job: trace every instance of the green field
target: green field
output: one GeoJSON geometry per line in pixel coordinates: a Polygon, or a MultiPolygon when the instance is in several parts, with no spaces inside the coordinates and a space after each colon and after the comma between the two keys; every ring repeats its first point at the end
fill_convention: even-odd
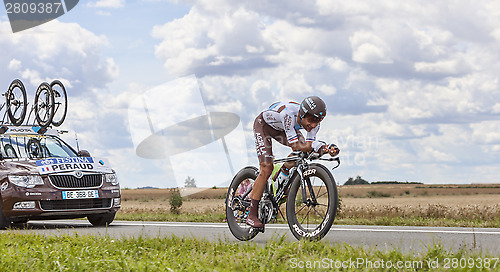
{"type": "Polygon", "coordinates": [[[115,239],[109,237],[72,235],[50,236],[19,234],[5,232],[0,234],[0,271],[239,271],[329,271],[333,270],[354,271],[411,271],[422,270],[441,271],[450,267],[452,271],[499,271],[498,258],[464,250],[454,252],[446,251],[439,244],[429,245],[426,252],[418,254],[401,252],[397,250],[382,251],[368,248],[354,247],[344,244],[329,244],[325,242],[286,242],[284,238],[278,237],[263,244],[224,241],[212,242],[191,238],[180,238],[173,236],[153,238],[142,237],[115,239]]]}

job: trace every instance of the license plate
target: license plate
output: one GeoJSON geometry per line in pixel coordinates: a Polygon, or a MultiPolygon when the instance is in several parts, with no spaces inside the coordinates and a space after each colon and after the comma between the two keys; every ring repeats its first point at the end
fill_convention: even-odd
{"type": "Polygon", "coordinates": [[[62,191],[62,198],[65,199],[82,199],[95,198],[99,198],[98,191],[99,190],[81,190],[79,191],[62,191]]]}

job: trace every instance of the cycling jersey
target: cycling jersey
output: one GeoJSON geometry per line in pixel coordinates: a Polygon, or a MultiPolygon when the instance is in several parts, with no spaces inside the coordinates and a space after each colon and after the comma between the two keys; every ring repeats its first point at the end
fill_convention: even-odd
{"type": "MultiPolygon", "coordinates": [[[[300,104],[294,102],[284,103],[280,102],[276,102],[269,107],[269,109],[263,111],[262,114],[263,120],[270,126],[274,129],[280,131],[284,131],[286,135],[288,143],[292,144],[298,141],[298,137],[297,132],[299,129],[303,129],[297,122],[297,118],[299,110],[300,104]]],[[[306,137],[306,141],[312,141],[316,140],[316,135],[320,127],[319,123],[315,128],[308,132],[306,137]]]]}

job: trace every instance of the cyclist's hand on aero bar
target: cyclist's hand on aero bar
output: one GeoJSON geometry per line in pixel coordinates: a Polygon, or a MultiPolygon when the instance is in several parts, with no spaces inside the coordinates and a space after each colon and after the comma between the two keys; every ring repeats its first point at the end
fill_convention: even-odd
{"type": "Polygon", "coordinates": [[[327,152],[327,144],[325,142],[316,140],[312,142],[311,146],[313,149],[313,151],[321,155],[326,152],[327,152]]]}
{"type": "Polygon", "coordinates": [[[330,144],[328,147],[327,152],[328,150],[329,155],[333,157],[338,155],[340,153],[340,149],[334,144],[330,144]]]}
{"type": "Polygon", "coordinates": [[[327,153],[331,156],[333,157],[339,154],[340,153],[340,149],[334,144],[327,145],[325,142],[321,141],[314,141],[312,145],[314,152],[318,153],[320,157],[324,154],[327,153]]]}

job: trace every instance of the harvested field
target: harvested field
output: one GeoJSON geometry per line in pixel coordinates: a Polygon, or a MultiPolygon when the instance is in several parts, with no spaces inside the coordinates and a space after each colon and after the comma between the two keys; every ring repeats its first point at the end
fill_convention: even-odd
{"type": "MultiPolygon", "coordinates": [[[[170,194],[170,189],[127,189],[122,191],[122,200],[127,201],[140,201],[142,202],[150,200],[155,200],[168,201],[170,194]]],[[[218,188],[214,189],[210,188],[179,188],[182,197],[189,199],[224,199],[227,192],[227,188],[218,188]]]]}
{"type": "Polygon", "coordinates": [[[370,185],[357,185],[339,186],[339,193],[343,198],[356,197],[379,197],[383,196],[387,197],[408,196],[435,196],[458,195],[500,194],[500,184],[483,184],[461,185],[433,185],[411,184],[374,184],[370,185]]]}
{"type": "MultiPolygon", "coordinates": [[[[130,213],[137,212],[153,212],[170,213],[170,205],[167,199],[164,201],[160,200],[155,200],[146,202],[140,201],[123,201],[122,206],[120,212],[130,213]]],[[[183,200],[183,203],[180,209],[180,213],[203,213],[215,211],[224,211],[224,199],[201,199],[191,200],[183,200]]]]}
{"type": "Polygon", "coordinates": [[[341,218],[365,218],[372,219],[376,217],[411,217],[434,218],[442,218],[466,220],[483,220],[500,219],[500,195],[486,195],[468,195],[456,196],[452,195],[442,196],[401,197],[387,198],[346,198],[342,199],[341,218]]]}

